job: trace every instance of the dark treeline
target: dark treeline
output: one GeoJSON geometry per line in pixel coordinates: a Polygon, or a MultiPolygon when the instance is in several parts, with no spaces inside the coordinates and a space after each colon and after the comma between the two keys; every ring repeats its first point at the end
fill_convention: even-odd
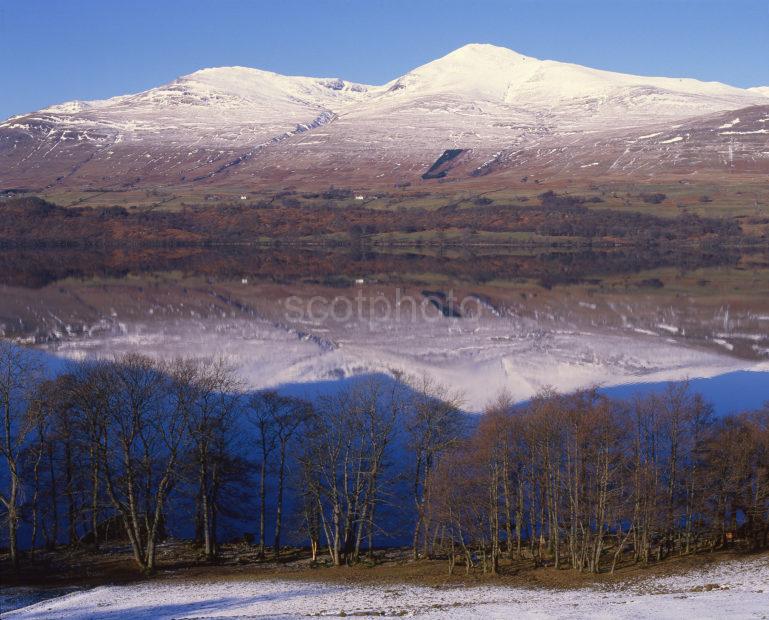
{"type": "Polygon", "coordinates": [[[375,547],[409,541],[414,557],[446,558],[451,571],[457,562],[495,574],[514,561],[599,572],[626,562],[654,563],[669,556],[733,546],[748,551],[767,547],[769,532],[769,410],[715,420],[708,405],[682,387],[634,402],[613,402],[591,391],[567,396],[545,393],[521,408],[502,398],[472,425],[461,413],[459,398],[427,380],[363,378],[311,403],[272,392],[245,393],[233,370],[221,361],[180,359],[163,363],[138,355],[80,364],[53,379],[45,378],[31,351],[0,342],[0,414],[2,418],[0,501],[10,561],[17,566],[39,548],[90,548],[127,542],[139,569],[154,570],[159,542],[187,532],[208,562],[217,559],[221,544],[236,539],[256,546],[260,557],[277,557],[288,542],[309,548],[313,557],[341,566],[372,558],[375,547]]]}
{"type": "Polygon", "coordinates": [[[16,250],[0,252],[0,284],[37,288],[66,278],[123,277],[127,275],[173,271],[219,278],[240,278],[246,275],[255,280],[290,283],[302,282],[349,286],[363,273],[379,280],[401,282],[403,272],[417,278],[425,273],[425,282],[430,282],[436,273],[461,282],[480,283],[496,279],[531,278],[547,286],[590,281],[617,274],[629,274],[668,267],[687,271],[716,266],[734,267],[745,261],[755,268],[769,265],[769,255],[765,252],[707,251],[624,249],[597,249],[533,251],[505,251],[501,248],[484,251],[465,250],[390,252],[368,248],[247,247],[231,246],[210,248],[157,248],[104,250],[58,249],[16,250]]]}
{"type": "Polygon", "coordinates": [[[384,234],[430,233],[435,235],[434,245],[473,245],[477,233],[526,233],[570,240],[576,237],[585,240],[633,245],[668,245],[672,243],[692,243],[739,244],[749,241],[736,221],[683,214],[668,218],[630,210],[590,208],[576,197],[544,192],[538,205],[500,204],[477,204],[471,208],[461,208],[456,204],[448,204],[437,210],[421,208],[376,209],[329,202],[321,204],[296,204],[286,201],[248,204],[234,203],[211,206],[186,206],[177,211],[118,207],[62,207],[36,197],[26,197],[0,201],[0,245],[23,247],[42,245],[71,245],[81,247],[148,245],[191,245],[213,243],[249,243],[260,238],[288,241],[334,239],[357,243],[384,234]],[[462,232],[458,238],[452,240],[446,234],[462,232]]]}

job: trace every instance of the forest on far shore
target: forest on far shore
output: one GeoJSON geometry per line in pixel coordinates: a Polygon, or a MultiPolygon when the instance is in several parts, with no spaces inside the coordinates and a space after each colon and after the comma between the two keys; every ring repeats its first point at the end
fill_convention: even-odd
{"type": "Polygon", "coordinates": [[[538,196],[538,204],[497,203],[479,197],[471,208],[462,208],[450,202],[436,209],[419,208],[379,209],[342,204],[337,190],[321,203],[313,205],[299,203],[289,192],[276,200],[251,203],[221,203],[213,205],[188,205],[176,210],[130,207],[63,207],[33,196],[0,200],[0,246],[14,247],[65,246],[90,247],[132,245],[240,244],[261,241],[345,243],[411,244],[417,243],[435,245],[465,245],[535,241],[551,243],[580,243],[634,245],[707,244],[738,245],[763,242],[746,235],[737,220],[729,218],[708,218],[688,213],[667,217],[627,210],[594,207],[595,199],[546,191],[538,196]]]}

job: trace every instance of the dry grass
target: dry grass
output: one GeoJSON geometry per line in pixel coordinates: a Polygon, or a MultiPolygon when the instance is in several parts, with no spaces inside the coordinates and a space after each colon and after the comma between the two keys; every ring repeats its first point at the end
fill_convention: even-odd
{"type": "MultiPolygon", "coordinates": [[[[484,574],[478,566],[467,573],[461,564],[456,566],[453,575],[449,577],[447,560],[412,560],[409,549],[376,550],[374,562],[367,560],[351,566],[333,567],[322,554],[318,562],[312,562],[307,551],[302,549],[285,549],[278,559],[268,552],[266,559],[259,560],[256,548],[240,544],[225,545],[217,562],[205,563],[199,551],[186,543],[177,542],[162,545],[159,550],[157,572],[150,576],[140,573],[133,563],[126,547],[106,549],[98,552],[90,550],[66,550],[39,552],[33,557],[24,559],[19,574],[12,573],[6,557],[0,555],[0,580],[6,586],[28,586],[55,587],[78,586],[90,587],[104,584],[127,583],[150,579],[193,581],[293,580],[345,584],[367,584],[386,585],[409,584],[435,587],[470,585],[496,585],[563,589],[589,586],[599,583],[616,583],[629,582],[653,576],[678,574],[726,561],[755,556],[742,554],[731,550],[669,558],[659,563],[646,566],[627,560],[611,575],[608,571],[597,575],[549,566],[535,568],[530,560],[503,560],[499,575],[484,574]]],[[[769,557],[765,551],[760,557],[769,557]]]]}

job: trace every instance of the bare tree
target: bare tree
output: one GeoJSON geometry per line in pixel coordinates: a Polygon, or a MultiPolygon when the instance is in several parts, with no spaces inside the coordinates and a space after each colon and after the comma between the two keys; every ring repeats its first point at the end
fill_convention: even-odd
{"type": "Polygon", "coordinates": [[[310,483],[315,485],[312,495],[317,503],[317,513],[332,563],[338,566],[347,561],[347,552],[357,508],[363,489],[359,465],[363,457],[359,411],[353,396],[348,390],[340,394],[322,399],[318,406],[306,439],[303,465],[305,470],[314,469],[316,474],[304,478],[310,483]]]}
{"type": "Polygon", "coordinates": [[[105,437],[110,407],[115,406],[113,390],[112,367],[110,363],[103,361],[95,361],[80,365],[75,371],[76,380],[73,387],[73,399],[79,412],[79,424],[83,441],[89,481],[89,523],[91,543],[98,548],[100,542],[99,526],[103,511],[110,501],[103,497],[102,480],[102,442],[105,437]]]}
{"type": "Polygon", "coordinates": [[[170,364],[171,387],[173,404],[183,415],[191,442],[197,478],[197,506],[196,515],[206,558],[211,561],[217,553],[217,537],[215,525],[222,470],[229,456],[227,449],[232,422],[232,415],[236,408],[239,385],[233,369],[222,360],[202,359],[177,359],[170,364]]]}
{"type": "Polygon", "coordinates": [[[248,400],[249,412],[249,418],[256,430],[259,456],[259,556],[263,558],[265,549],[266,515],[267,509],[266,488],[268,472],[271,456],[277,445],[276,424],[276,419],[289,415],[293,408],[293,402],[274,391],[263,391],[255,394],[248,400]]]}
{"type": "Polygon", "coordinates": [[[180,451],[187,436],[186,420],[183,409],[169,402],[166,369],[160,364],[143,356],[131,354],[118,358],[111,368],[114,399],[108,410],[101,445],[102,468],[107,494],[121,518],[137,563],[144,571],[152,571],[155,566],[157,540],[163,527],[164,504],[175,477],[180,451]]]}
{"type": "Polygon", "coordinates": [[[274,552],[277,557],[280,553],[281,535],[283,525],[284,495],[286,476],[286,467],[290,444],[301,427],[312,415],[312,406],[308,403],[300,400],[290,399],[290,406],[286,408],[280,407],[271,410],[276,416],[273,421],[274,432],[278,453],[277,488],[275,506],[274,552]]]}
{"type": "Polygon", "coordinates": [[[84,438],[82,434],[82,418],[76,397],[78,381],[74,375],[66,373],[41,384],[37,392],[37,399],[41,413],[47,422],[47,433],[45,437],[41,437],[48,452],[50,469],[51,501],[54,506],[53,514],[57,515],[58,511],[55,507],[63,498],[67,545],[74,546],[79,542],[78,525],[83,513],[81,502],[85,495],[83,487],[84,478],[82,473],[86,468],[83,459],[84,438]]]}
{"type": "Polygon", "coordinates": [[[0,413],[3,427],[0,445],[0,454],[5,462],[9,490],[0,492],[0,502],[5,510],[8,530],[10,559],[15,569],[19,564],[18,539],[17,534],[20,517],[19,510],[20,495],[23,491],[21,460],[28,436],[35,428],[35,416],[36,408],[33,403],[33,392],[40,379],[41,371],[40,364],[32,352],[0,340],[0,413]]]}
{"type": "Polygon", "coordinates": [[[321,399],[307,423],[303,438],[300,460],[305,499],[303,513],[313,547],[316,543],[313,538],[321,533],[325,539],[331,560],[336,565],[355,562],[359,557],[362,540],[367,536],[371,550],[376,526],[375,514],[377,505],[382,501],[382,482],[386,467],[386,456],[394,434],[396,421],[402,420],[404,400],[401,391],[402,387],[387,380],[374,378],[359,382],[335,395],[321,399]]]}
{"type": "Polygon", "coordinates": [[[438,457],[445,450],[454,444],[462,433],[460,407],[462,399],[460,394],[452,392],[425,376],[419,379],[411,379],[407,381],[413,392],[410,416],[406,424],[413,464],[412,491],[416,515],[412,543],[414,560],[418,558],[421,535],[424,554],[428,553],[430,524],[428,520],[433,471],[438,457]]]}

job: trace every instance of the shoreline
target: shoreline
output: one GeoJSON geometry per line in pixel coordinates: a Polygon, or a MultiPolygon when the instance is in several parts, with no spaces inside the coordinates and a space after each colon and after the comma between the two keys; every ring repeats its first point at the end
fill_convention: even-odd
{"type": "Polygon", "coordinates": [[[35,618],[79,620],[94,617],[116,619],[169,619],[183,617],[366,617],[439,617],[443,618],[536,617],[606,617],[609,608],[611,617],[622,618],[660,617],[679,618],[763,617],[769,581],[769,553],[745,556],[741,561],[721,554],[712,562],[632,578],[577,584],[568,587],[531,583],[517,583],[487,579],[470,582],[432,583],[350,579],[310,579],[305,575],[274,577],[269,576],[177,574],[127,583],[37,591],[30,588],[5,588],[0,599],[5,606],[3,618],[35,618]]]}
{"type": "Polygon", "coordinates": [[[388,548],[375,550],[375,563],[366,560],[354,565],[332,566],[322,553],[314,564],[307,549],[287,548],[277,561],[270,552],[265,560],[256,560],[257,548],[234,544],[223,545],[220,559],[212,563],[196,560],[198,552],[190,543],[173,541],[158,545],[159,563],[156,571],[150,575],[142,574],[133,564],[128,550],[124,548],[101,551],[38,552],[38,560],[23,560],[20,577],[15,577],[4,557],[0,556],[0,580],[4,588],[30,588],[53,589],[170,581],[291,581],[332,584],[401,585],[436,587],[537,587],[551,589],[566,589],[631,583],[657,577],[685,574],[732,562],[763,561],[769,565],[769,551],[743,552],[732,549],[700,552],[666,558],[658,562],[645,565],[627,559],[620,563],[614,573],[604,572],[596,574],[549,566],[535,567],[530,558],[503,561],[498,576],[483,572],[477,567],[466,574],[463,566],[457,566],[450,577],[446,559],[411,559],[411,550],[406,548],[388,548]]]}

